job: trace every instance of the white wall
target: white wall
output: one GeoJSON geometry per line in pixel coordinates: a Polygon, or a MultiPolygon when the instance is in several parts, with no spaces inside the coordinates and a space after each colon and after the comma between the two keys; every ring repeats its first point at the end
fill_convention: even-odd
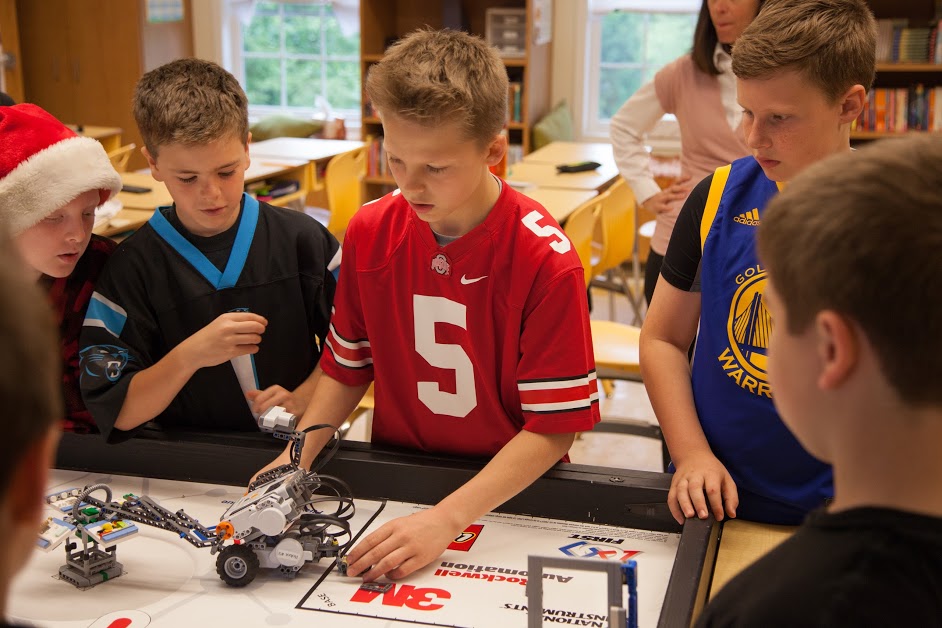
{"type": "Polygon", "coordinates": [[[194,56],[221,64],[223,63],[223,44],[220,26],[224,17],[223,0],[194,0],[191,4],[192,11],[193,39],[194,56]]]}

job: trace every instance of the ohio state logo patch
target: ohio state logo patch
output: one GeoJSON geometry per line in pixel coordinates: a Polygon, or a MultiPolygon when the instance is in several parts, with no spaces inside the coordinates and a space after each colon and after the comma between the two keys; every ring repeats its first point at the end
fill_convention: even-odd
{"type": "Polygon", "coordinates": [[[451,275],[451,263],[447,256],[443,253],[438,253],[432,258],[430,268],[432,270],[441,275],[447,277],[451,275]]]}

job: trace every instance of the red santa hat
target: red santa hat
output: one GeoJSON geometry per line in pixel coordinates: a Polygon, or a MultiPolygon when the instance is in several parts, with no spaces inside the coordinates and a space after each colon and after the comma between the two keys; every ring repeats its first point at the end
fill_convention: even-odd
{"type": "Polygon", "coordinates": [[[13,236],[24,231],[86,191],[98,189],[101,204],[120,191],[122,183],[101,144],[94,139],[79,136],[41,108],[30,103],[0,108],[0,222],[13,236]]]}

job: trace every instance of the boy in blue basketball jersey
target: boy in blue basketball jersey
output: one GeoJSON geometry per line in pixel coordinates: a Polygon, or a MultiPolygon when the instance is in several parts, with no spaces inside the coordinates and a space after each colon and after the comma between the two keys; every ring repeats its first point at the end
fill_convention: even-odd
{"type": "Polygon", "coordinates": [[[746,142],[753,154],[718,170],[695,188],[680,214],[665,260],[654,301],[641,332],[641,364],[644,380],[676,468],[669,496],[669,505],[678,522],[688,517],[726,516],[782,524],[795,524],[833,495],[831,468],[806,452],[781,421],[773,406],[765,356],[774,320],[765,302],[766,272],[755,254],[755,234],[767,201],[803,169],[829,155],[850,151],[850,126],[862,110],[875,73],[875,21],[864,0],[770,0],[736,43],[733,58],[746,142]],[[699,324],[700,328],[692,368],[685,357],[699,324]]]}
{"type": "Polygon", "coordinates": [[[227,430],[257,431],[254,415],[275,404],[299,414],[306,408],[316,382],[315,369],[327,330],[336,283],[332,271],[340,259],[338,242],[318,223],[307,215],[257,201],[243,192],[244,173],[249,164],[247,98],[235,78],[215,63],[183,58],[146,73],[137,85],[133,111],[145,143],[144,154],[156,179],[166,184],[175,204],[158,209],[150,221],[118,247],[100,277],[87,312],[82,336],[81,385],[84,399],[103,435],[111,442],[129,438],[139,426],[153,419],[164,426],[227,430]]]}

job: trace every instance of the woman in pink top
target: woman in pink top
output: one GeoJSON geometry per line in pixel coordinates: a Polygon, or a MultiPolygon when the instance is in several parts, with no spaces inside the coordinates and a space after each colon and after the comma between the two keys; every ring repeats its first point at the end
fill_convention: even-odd
{"type": "Polygon", "coordinates": [[[675,220],[693,185],[721,166],[749,154],[740,130],[741,110],[737,102],[735,78],[731,69],[731,46],[757,14],[764,0],[703,0],[695,32],[692,51],[670,63],[658,72],[653,80],[639,88],[623,105],[611,120],[610,131],[615,159],[621,174],[630,185],[640,205],[656,215],[657,221],[645,272],[645,297],[650,304],[675,220]],[[666,113],[675,114],[681,137],[681,176],[668,188],[661,190],[652,176],[643,138],[666,113]]]}

